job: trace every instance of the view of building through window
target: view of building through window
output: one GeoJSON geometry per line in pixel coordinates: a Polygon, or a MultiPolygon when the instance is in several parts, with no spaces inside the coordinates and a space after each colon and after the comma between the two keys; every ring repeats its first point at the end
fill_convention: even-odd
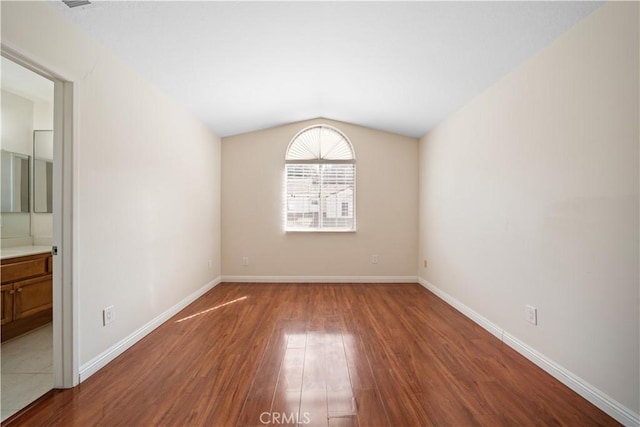
{"type": "Polygon", "coordinates": [[[315,126],[304,130],[295,137],[289,146],[286,158],[286,229],[290,231],[348,231],[355,230],[355,158],[351,144],[341,132],[334,128],[326,126],[315,126]]]}

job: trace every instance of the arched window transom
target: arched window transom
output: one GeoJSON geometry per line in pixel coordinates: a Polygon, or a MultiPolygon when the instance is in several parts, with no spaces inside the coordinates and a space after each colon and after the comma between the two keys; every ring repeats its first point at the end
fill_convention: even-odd
{"type": "Polygon", "coordinates": [[[286,168],[286,217],[285,230],[290,231],[355,231],[356,226],[355,215],[355,156],[352,144],[344,134],[335,128],[325,125],[315,125],[301,131],[293,138],[288,147],[285,158],[286,168]]]}

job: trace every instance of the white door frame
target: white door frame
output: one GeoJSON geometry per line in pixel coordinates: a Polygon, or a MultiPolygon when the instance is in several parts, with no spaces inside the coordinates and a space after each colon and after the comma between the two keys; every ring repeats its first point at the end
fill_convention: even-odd
{"type": "Polygon", "coordinates": [[[76,271],[73,264],[75,227],[73,212],[75,208],[73,196],[74,187],[73,174],[75,162],[73,148],[74,124],[76,115],[73,82],[53,70],[46,68],[36,59],[31,58],[2,43],[1,48],[2,56],[54,82],[54,160],[53,179],[53,244],[58,250],[53,259],[53,354],[54,388],[71,388],[79,383],[79,362],[77,317],[78,311],[78,290],[74,279],[76,271]]]}

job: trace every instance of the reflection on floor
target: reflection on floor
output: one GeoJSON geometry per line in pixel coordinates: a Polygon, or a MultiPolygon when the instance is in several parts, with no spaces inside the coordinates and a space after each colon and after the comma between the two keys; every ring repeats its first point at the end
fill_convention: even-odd
{"type": "Polygon", "coordinates": [[[1,366],[1,419],[4,420],[53,388],[53,351],[52,324],[50,323],[40,328],[1,344],[0,348],[1,366]]]}

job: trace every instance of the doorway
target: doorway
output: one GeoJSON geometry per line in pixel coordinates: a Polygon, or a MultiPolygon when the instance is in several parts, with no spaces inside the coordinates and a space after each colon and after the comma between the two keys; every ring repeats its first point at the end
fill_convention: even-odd
{"type": "Polygon", "coordinates": [[[0,327],[2,368],[0,372],[2,383],[2,421],[7,419],[53,388],[69,388],[78,384],[74,296],[72,284],[72,146],[73,84],[9,48],[2,46],[2,172],[2,202],[0,251],[2,255],[2,323],[0,327]],[[4,173],[12,170],[11,161],[14,157],[22,160],[19,172],[4,173]]]}

